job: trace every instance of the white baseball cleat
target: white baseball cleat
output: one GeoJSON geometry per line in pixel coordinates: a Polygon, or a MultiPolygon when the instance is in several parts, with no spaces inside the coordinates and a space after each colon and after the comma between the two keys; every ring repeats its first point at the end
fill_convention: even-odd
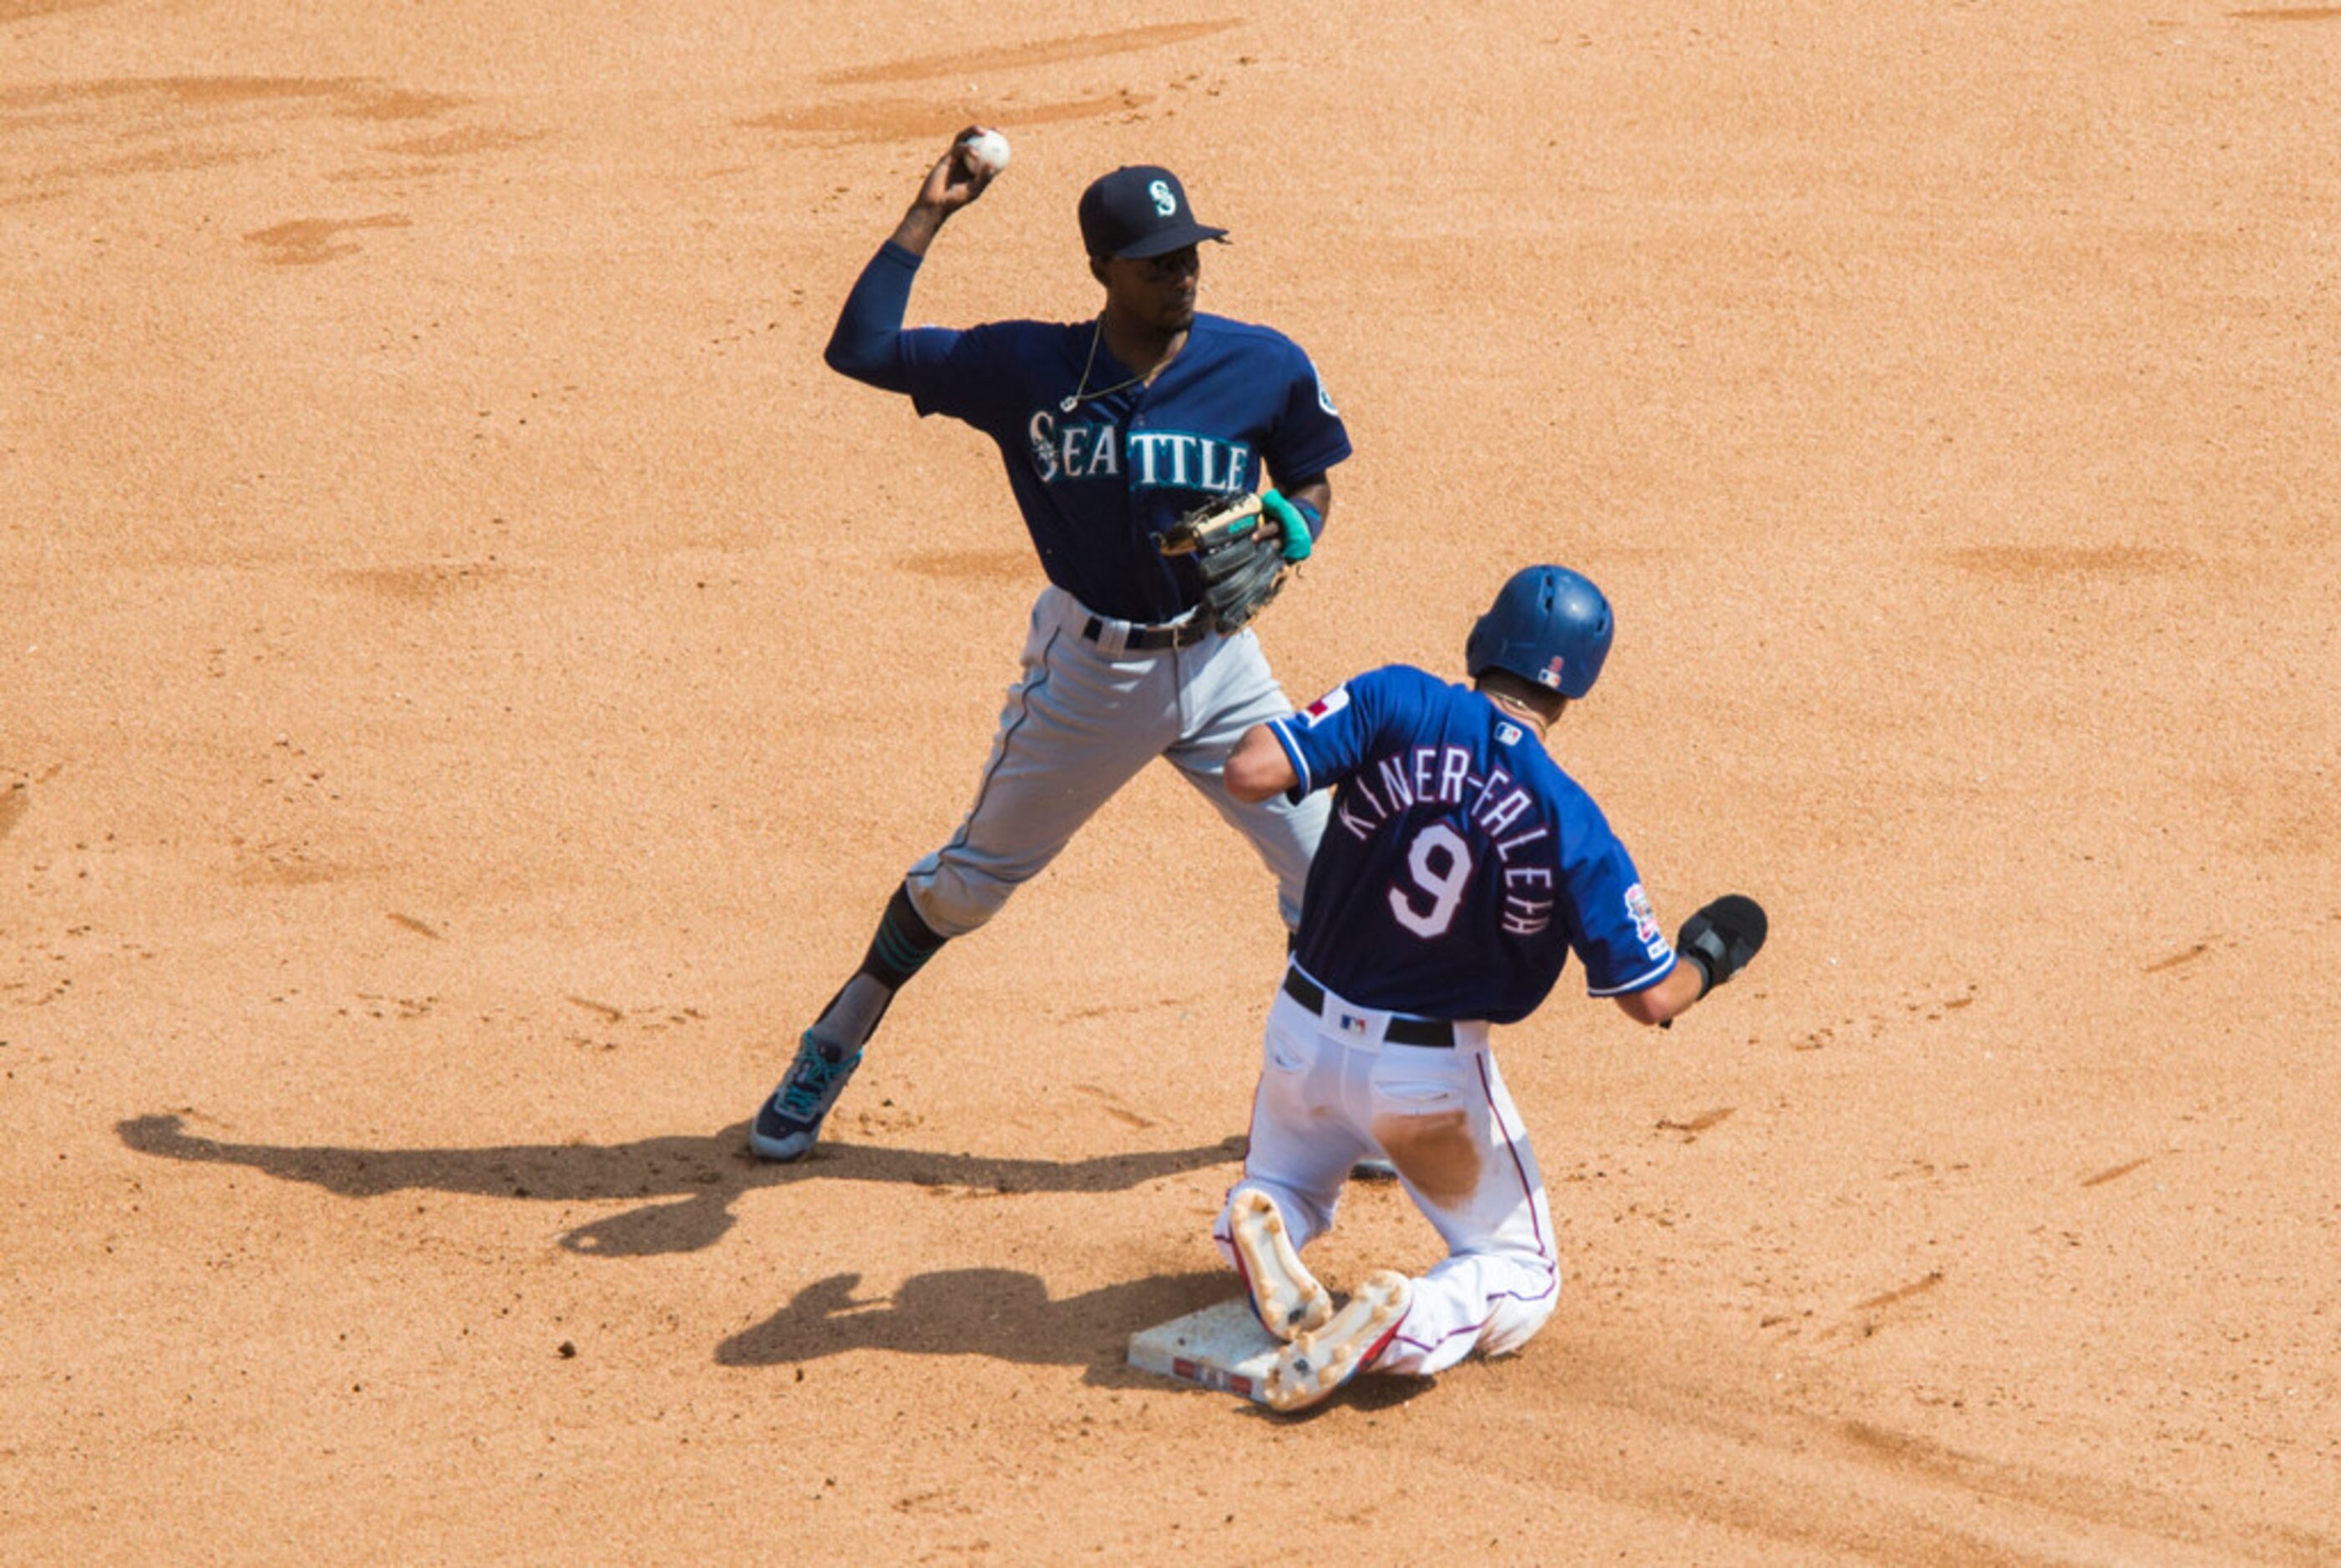
{"type": "Polygon", "coordinates": [[[1230,1208],[1230,1237],[1256,1316],[1273,1337],[1289,1342],[1298,1334],[1321,1327],[1334,1315],[1330,1295],[1300,1260],[1273,1199],[1254,1187],[1238,1193],[1230,1208]]]}
{"type": "Polygon", "coordinates": [[[1266,1404],[1281,1414],[1294,1412],[1318,1404],[1371,1365],[1394,1335],[1410,1304],[1411,1279],[1393,1270],[1380,1270],[1368,1275],[1347,1304],[1317,1331],[1302,1333],[1280,1352],[1265,1380],[1266,1404]]]}

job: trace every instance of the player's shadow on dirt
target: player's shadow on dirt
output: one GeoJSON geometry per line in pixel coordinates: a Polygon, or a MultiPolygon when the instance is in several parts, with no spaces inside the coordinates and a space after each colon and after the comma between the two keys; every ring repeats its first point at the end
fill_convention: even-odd
{"type": "MultiPolygon", "coordinates": [[[[952,1355],[980,1355],[1021,1364],[1084,1366],[1084,1382],[1100,1386],[1163,1388],[1165,1379],[1131,1367],[1126,1357],[1131,1334],[1239,1295],[1242,1286],[1230,1271],[1164,1275],[1112,1285],[1053,1300],[1044,1281],[1033,1275],[998,1267],[931,1271],[905,1280],[892,1296],[856,1297],[859,1274],[834,1275],[808,1285],[774,1315],[720,1344],[714,1355],[718,1365],[742,1367],[795,1366],[849,1351],[870,1350],[952,1355]]],[[[1429,1389],[1430,1379],[1362,1378],[1340,1392],[1338,1403],[1370,1409],[1389,1408],[1429,1389]]]]}
{"type": "Polygon", "coordinates": [[[953,1355],[978,1355],[1029,1365],[1085,1366],[1089,1382],[1121,1384],[1158,1381],[1132,1372],[1125,1363],[1131,1333],[1229,1298],[1240,1289],[1233,1274],[1220,1271],[1160,1276],[1108,1285],[1061,1299],[1051,1299],[1046,1283],[1034,1274],[980,1267],[935,1271],[906,1279],[892,1295],[855,1296],[860,1274],[838,1274],[809,1285],[775,1315],[721,1343],[714,1355],[718,1365],[741,1367],[794,1366],[851,1351],[875,1350],[953,1355]]]}
{"type": "Polygon", "coordinates": [[[746,1152],[744,1122],[711,1135],[653,1137],[619,1145],[523,1145],[473,1148],[382,1150],[234,1143],[188,1134],[179,1116],[155,1115],[124,1120],[116,1128],[125,1146],[143,1154],[184,1161],[242,1166],[284,1180],[304,1182],[344,1196],[366,1198],[413,1189],[560,1203],[645,1200],[647,1205],[577,1226],[561,1236],[563,1247],[594,1255],[637,1256],[695,1251],[713,1245],[734,1225],[733,1203],[747,1190],[811,1180],[891,1182],[984,1192],[1102,1192],[1126,1189],[1163,1176],[1238,1161],[1243,1153],[1240,1136],[1184,1149],[1134,1152],[1063,1162],[956,1155],[823,1141],[811,1159],[785,1166],[759,1160],[746,1152]]]}

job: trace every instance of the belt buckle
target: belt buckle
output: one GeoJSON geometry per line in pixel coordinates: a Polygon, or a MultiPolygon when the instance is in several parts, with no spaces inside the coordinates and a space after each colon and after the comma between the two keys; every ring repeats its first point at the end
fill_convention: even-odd
{"type": "Polygon", "coordinates": [[[1199,618],[1182,621],[1150,624],[1131,623],[1125,640],[1125,647],[1142,651],[1184,649],[1201,640],[1207,630],[1199,618]]]}

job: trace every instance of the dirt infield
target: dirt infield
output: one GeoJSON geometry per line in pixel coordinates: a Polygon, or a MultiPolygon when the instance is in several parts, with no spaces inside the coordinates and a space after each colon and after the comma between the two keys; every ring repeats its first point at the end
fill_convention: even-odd
{"type": "MultiPolygon", "coordinates": [[[[1198,1562],[2151,1564],[2341,1563],[2341,7],[1785,5],[1153,9],[1143,25],[1096,6],[302,5],[0,0],[0,1558],[20,1563],[1198,1562]],[[1235,1169],[1281,932],[1250,853],[1165,769],[1115,800],[1050,871],[906,990],[810,1163],[749,1161],[742,1125],[865,940],[891,887],[965,808],[1041,573],[982,439],[828,372],[818,356],[846,289],[955,128],[1003,126],[1015,164],[936,244],[912,319],[1082,318],[1096,307],[1072,216],[1080,188],[1120,163],[1164,162],[1237,242],[1207,258],[1205,309],[1280,326],[1315,353],[1355,438],[1323,550],[1261,624],[1293,697],[1395,659],[1454,671],[1469,619],[1515,565],[1558,559],[1600,581],[1622,618],[1602,687],[1555,735],[1635,852],[1668,925],[1731,888],[1763,898],[1774,935],[1755,968],[1668,1034],[1639,1030],[1573,983],[1498,1047],[1542,1158],[1569,1277],[1559,1313],[1526,1355],[1281,1419],[1124,1367],[1131,1332],[1230,1295],[1204,1231],[1235,1169]]],[[[1356,1187],[1320,1260],[1330,1283],[1432,1261],[1437,1240],[1393,1190],[1356,1187]]]]}

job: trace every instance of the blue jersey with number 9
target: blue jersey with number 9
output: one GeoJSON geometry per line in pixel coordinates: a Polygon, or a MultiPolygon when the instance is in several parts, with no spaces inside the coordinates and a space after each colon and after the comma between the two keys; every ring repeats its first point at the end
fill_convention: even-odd
{"type": "Polygon", "coordinates": [[[1536,736],[1482,695],[1407,666],[1390,666],[1354,678],[1300,712],[1270,726],[1300,776],[1290,798],[1333,787],[1333,812],[1308,878],[1295,957],[1303,970],[1337,993],[1366,1007],[1427,1017],[1517,1023],[1549,996],[1574,948],[1594,997],[1631,993],[1659,982],[1677,959],[1652,911],[1631,858],[1587,791],[1551,759],[1536,736]]]}

